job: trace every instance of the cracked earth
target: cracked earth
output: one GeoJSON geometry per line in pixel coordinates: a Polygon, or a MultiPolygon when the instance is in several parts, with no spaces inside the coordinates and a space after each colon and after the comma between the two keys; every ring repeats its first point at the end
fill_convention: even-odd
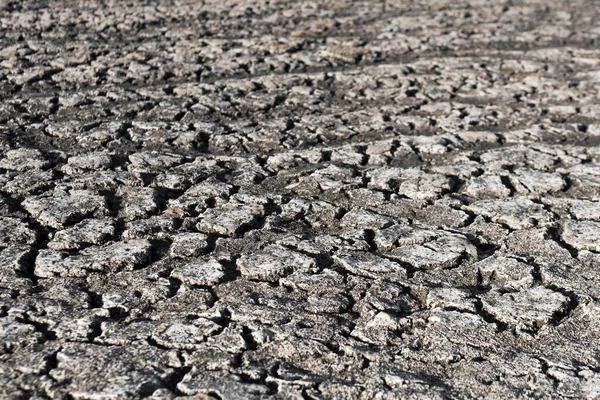
{"type": "Polygon", "coordinates": [[[322,1],[91,1],[49,0],[0,2],[0,399],[345,399],[600,398],[600,26],[600,5],[596,0],[322,1]]]}

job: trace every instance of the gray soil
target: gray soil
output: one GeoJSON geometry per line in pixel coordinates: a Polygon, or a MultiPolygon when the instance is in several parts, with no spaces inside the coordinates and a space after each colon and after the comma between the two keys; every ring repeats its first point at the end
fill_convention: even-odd
{"type": "Polygon", "coordinates": [[[466,0],[320,1],[276,0],[70,1],[0,1],[0,399],[345,399],[600,398],[600,3],[595,0],[466,0]]]}

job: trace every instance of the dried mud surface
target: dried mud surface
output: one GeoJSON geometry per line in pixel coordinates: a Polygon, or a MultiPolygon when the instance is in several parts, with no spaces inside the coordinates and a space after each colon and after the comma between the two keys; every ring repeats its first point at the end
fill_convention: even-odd
{"type": "Polygon", "coordinates": [[[600,72],[600,5],[596,0],[320,1],[2,1],[0,12],[0,399],[345,399],[598,398],[600,394],[600,72]]]}

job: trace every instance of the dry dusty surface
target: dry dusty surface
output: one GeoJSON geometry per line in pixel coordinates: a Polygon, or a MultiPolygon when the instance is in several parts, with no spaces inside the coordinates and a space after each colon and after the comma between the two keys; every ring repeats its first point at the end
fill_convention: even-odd
{"type": "Polygon", "coordinates": [[[596,398],[600,397],[600,3],[594,0],[558,0],[230,1],[4,1],[0,7],[0,399],[346,399],[596,398]]]}

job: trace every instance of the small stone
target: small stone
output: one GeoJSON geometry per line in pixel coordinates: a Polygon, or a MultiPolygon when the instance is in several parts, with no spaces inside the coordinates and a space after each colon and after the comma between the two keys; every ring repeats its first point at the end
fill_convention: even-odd
{"type": "Polygon", "coordinates": [[[484,175],[472,178],[465,187],[464,192],[468,195],[477,199],[504,198],[510,196],[511,190],[504,185],[500,176],[493,174],[484,174],[484,175]]]}
{"type": "Polygon", "coordinates": [[[505,224],[512,229],[523,229],[547,225],[552,222],[552,214],[545,210],[543,205],[535,203],[527,198],[513,198],[515,199],[497,200],[483,200],[475,202],[468,206],[465,206],[464,209],[491,219],[494,222],[505,224]]]}
{"type": "Polygon", "coordinates": [[[79,156],[75,156],[69,157],[67,165],[62,168],[67,173],[72,174],[79,170],[92,170],[90,171],[110,169],[112,166],[112,158],[109,154],[105,153],[92,153],[79,156]]]}
{"type": "Polygon", "coordinates": [[[191,350],[199,348],[205,339],[221,330],[221,326],[209,320],[201,318],[190,321],[185,320],[177,321],[167,321],[156,328],[151,337],[161,346],[168,348],[191,350]]]}
{"type": "Polygon", "coordinates": [[[171,276],[182,281],[184,284],[191,285],[210,286],[219,283],[225,275],[224,269],[220,262],[215,259],[211,259],[207,260],[198,260],[184,265],[180,267],[176,267],[171,274],[171,276]]]}
{"type": "Polygon", "coordinates": [[[366,318],[359,320],[351,333],[352,336],[360,340],[371,344],[383,346],[392,344],[399,339],[396,333],[401,327],[398,317],[392,315],[384,311],[380,311],[370,318],[366,318]]]}
{"type": "Polygon", "coordinates": [[[374,212],[358,208],[354,208],[344,215],[341,220],[341,225],[344,227],[348,227],[364,229],[381,229],[391,225],[395,222],[391,218],[378,214],[374,212]]]}
{"type": "Polygon", "coordinates": [[[180,221],[178,217],[168,214],[163,215],[151,216],[150,218],[133,221],[127,223],[126,226],[127,229],[123,232],[122,237],[127,240],[133,239],[150,238],[160,238],[162,239],[168,237],[170,233],[176,230],[180,226],[180,221]]]}
{"type": "Polygon", "coordinates": [[[574,217],[579,220],[593,220],[600,221],[600,202],[595,202],[583,200],[577,200],[573,199],[570,205],[570,210],[574,217]]]}
{"type": "Polygon", "coordinates": [[[0,217],[0,246],[3,246],[15,244],[33,244],[37,238],[37,234],[35,231],[28,227],[27,223],[23,222],[18,218],[4,217],[0,217]]]}
{"type": "Polygon", "coordinates": [[[232,399],[245,399],[252,400],[265,398],[269,392],[269,387],[256,383],[248,383],[242,382],[240,378],[226,371],[216,371],[210,374],[206,374],[204,367],[193,367],[177,385],[177,389],[186,395],[194,395],[194,397],[202,399],[204,395],[215,393],[221,398],[232,399]]]}
{"type": "Polygon", "coordinates": [[[553,316],[565,309],[569,299],[560,293],[554,291],[541,286],[517,292],[502,293],[495,291],[489,292],[481,298],[483,305],[483,309],[500,321],[512,327],[525,330],[535,331],[547,324],[552,320],[553,316]]]}
{"type": "MultiPolygon", "coordinates": [[[[54,176],[53,170],[42,170],[33,169],[17,174],[3,186],[3,191],[15,197],[24,197],[29,200],[33,196],[38,195],[50,189],[54,186],[53,180],[54,176]]],[[[5,176],[0,176],[0,179],[7,179],[11,174],[7,173],[5,176]]]]}
{"type": "Polygon", "coordinates": [[[180,164],[184,161],[184,157],[176,154],[172,154],[155,152],[140,152],[129,155],[129,160],[131,163],[130,169],[136,170],[140,169],[165,168],[172,167],[180,164]]]}
{"type": "Polygon", "coordinates": [[[411,199],[422,200],[438,198],[442,194],[452,190],[454,186],[451,179],[441,174],[433,173],[429,173],[413,168],[409,169],[395,168],[379,168],[366,174],[370,179],[368,188],[390,191],[396,191],[399,195],[404,195],[411,199]]]}
{"type": "Polygon", "coordinates": [[[190,197],[197,197],[220,198],[225,199],[229,197],[233,190],[233,186],[231,185],[213,178],[208,178],[208,179],[199,184],[192,186],[183,194],[190,197]]]}
{"type": "Polygon", "coordinates": [[[374,240],[377,246],[381,250],[390,250],[395,247],[418,244],[422,244],[435,239],[440,236],[440,233],[433,230],[418,228],[406,225],[393,225],[393,226],[376,231],[374,240]]]}
{"type": "Polygon", "coordinates": [[[394,250],[391,254],[394,258],[400,261],[411,265],[412,267],[420,269],[449,268],[456,266],[462,256],[462,252],[450,251],[445,251],[441,252],[437,249],[433,249],[422,245],[413,245],[404,247],[394,250]]]}
{"type": "Polygon", "coordinates": [[[62,397],[71,396],[75,398],[117,398],[142,397],[142,393],[150,393],[163,386],[161,375],[158,370],[150,365],[148,360],[152,360],[156,363],[165,364],[164,351],[150,347],[145,348],[138,345],[126,346],[91,346],[86,343],[72,343],[66,342],[56,356],[57,364],[49,373],[53,380],[58,386],[57,391],[62,397]],[[107,371],[111,371],[111,379],[98,378],[105,375],[107,371]]]}
{"type": "Polygon", "coordinates": [[[118,270],[124,268],[133,269],[147,263],[150,259],[150,254],[152,247],[151,243],[146,240],[135,240],[137,241],[119,242],[110,244],[103,246],[93,246],[82,250],[79,254],[71,255],[65,252],[61,252],[47,249],[41,249],[35,263],[35,272],[36,276],[47,278],[59,276],[85,277],[88,271],[96,271],[105,272],[118,270]]]}
{"type": "Polygon", "coordinates": [[[242,230],[251,226],[260,216],[264,215],[264,207],[257,205],[251,205],[228,203],[217,209],[209,209],[201,215],[202,220],[197,225],[198,230],[208,233],[215,233],[228,236],[233,236],[242,230]]]}
{"type": "Polygon", "coordinates": [[[180,258],[191,257],[196,257],[208,249],[208,237],[206,234],[194,232],[186,232],[182,233],[179,233],[173,236],[173,241],[170,248],[170,256],[180,258]]]}
{"type": "Polygon", "coordinates": [[[537,194],[552,193],[561,191],[565,186],[565,182],[561,176],[555,173],[550,173],[532,170],[533,169],[522,168],[514,171],[514,173],[509,176],[511,182],[517,193],[524,194],[532,193],[537,194]]]}
{"type": "Polygon", "coordinates": [[[108,208],[105,198],[91,191],[81,190],[75,190],[68,194],[60,194],[52,196],[40,196],[25,199],[22,204],[25,209],[35,218],[43,224],[55,228],[59,229],[66,225],[77,222],[89,216],[102,216],[110,214],[108,208]]]}
{"type": "Polygon", "coordinates": [[[152,244],[147,240],[133,240],[129,241],[119,242],[100,247],[91,247],[84,250],[80,253],[83,259],[89,263],[89,269],[103,271],[110,270],[114,270],[122,268],[133,269],[142,265],[149,261],[152,248],[152,244]]]}
{"type": "Polygon", "coordinates": [[[276,282],[281,278],[291,273],[295,270],[309,270],[315,266],[315,260],[300,253],[295,252],[279,245],[271,245],[264,249],[248,256],[243,256],[237,260],[237,264],[240,269],[241,275],[249,279],[276,282]]]}
{"type": "Polygon", "coordinates": [[[411,199],[420,200],[437,199],[443,194],[452,191],[454,188],[454,183],[452,179],[441,174],[428,173],[418,170],[404,170],[404,177],[397,190],[398,194],[403,195],[411,199]]]}
{"type": "Polygon", "coordinates": [[[71,250],[78,249],[86,245],[92,244],[99,245],[113,238],[116,232],[115,227],[115,222],[111,219],[86,219],[69,228],[57,232],[47,246],[51,249],[58,250],[71,250]]]}
{"type": "Polygon", "coordinates": [[[43,340],[43,336],[41,332],[37,332],[33,325],[20,322],[15,317],[10,317],[6,318],[0,318],[0,353],[1,355],[13,353],[18,348],[42,342],[43,340]]]}
{"type": "Polygon", "coordinates": [[[137,219],[148,218],[159,211],[157,200],[158,194],[155,189],[146,187],[132,187],[128,186],[119,188],[118,195],[122,197],[122,208],[118,215],[127,221],[131,221],[137,219]]]}
{"type": "Polygon", "coordinates": [[[533,279],[534,267],[524,262],[517,259],[500,255],[494,255],[474,264],[472,267],[477,269],[481,278],[481,284],[485,286],[490,286],[498,288],[507,288],[513,290],[522,290],[532,286],[534,281],[533,279]]]}
{"type": "Polygon", "coordinates": [[[337,255],[333,257],[342,267],[351,273],[357,275],[372,278],[378,278],[398,282],[404,282],[407,278],[406,269],[396,262],[380,257],[374,255],[370,253],[355,252],[349,254],[337,255]]]}
{"type": "Polygon", "coordinates": [[[475,313],[475,298],[472,297],[471,293],[467,290],[455,288],[432,288],[429,292],[426,299],[426,304],[428,308],[440,308],[467,311],[475,313]]]}
{"type": "Polygon", "coordinates": [[[39,150],[24,148],[21,148],[7,151],[3,159],[0,160],[0,168],[6,169],[8,170],[21,172],[32,169],[44,169],[49,167],[50,163],[39,150]]]}
{"type": "Polygon", "coordinates": [[[410,245],[394,249],[389,256],[402,262],[409,264],[414,268],[420,269],[451,268],[457,266],[465,259],[477,257],[477,249],[465,238],[458,236],[447,236],[422,245],[410,245]]]}
{"type": "Polygon", "coordinates": [[[94,340],[95,343],[111,345],[116,345],[123,346],[130,345],[135,342],[146,340],[151,337],[152,333],[161,323],[160,321],[152,321],[144,320],[132,321],[128,323],[124,323],[119,321],[110,320],[102,322],[101,327],[102,332],[100,336],[96,337],[94,340]]]}
{"type": "Polygon", "coordinates": [[[588,250],[596,252],[600,252],[600,222],[596,221],[570,221],[562,225],[561,237],[564,242],[578,250],[588,250]]]}

